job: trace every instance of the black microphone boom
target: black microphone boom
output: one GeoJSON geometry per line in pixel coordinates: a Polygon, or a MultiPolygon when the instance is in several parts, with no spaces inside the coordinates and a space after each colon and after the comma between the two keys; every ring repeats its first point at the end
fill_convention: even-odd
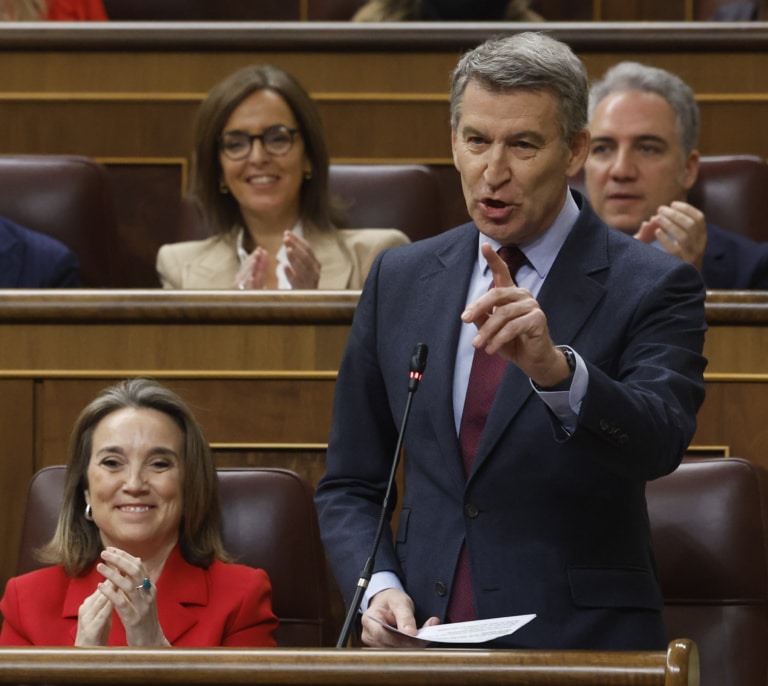
{"type": "Polygon", "coordinates": [[[428,346],[423,343],[417,343],[410,361],[408,391],[408,395],[395,450],[390,473],[382,505],[381,513],[371,551],[362,571],[342,629],[336,645],[337,648],[346,647],[354,621],[371,578],[376,555],[386,521],[386,516],[400,458],[402,444],[410,411],[413,396],[422,378],[426,365],[428,346]]]}

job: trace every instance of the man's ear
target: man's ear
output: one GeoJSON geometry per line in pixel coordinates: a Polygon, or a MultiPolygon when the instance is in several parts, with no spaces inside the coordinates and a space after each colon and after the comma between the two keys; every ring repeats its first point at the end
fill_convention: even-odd
{"type": "Polygon", "coordinates": [[[582,167],[587,158],[591,139],[591,135],[588,129],[585,128],[575,134],[568,146],[568,163],[566,169],[566,176],[571,177],[576,175],[582,167]]]}
{"type": "Polygon", "coordinates": [[[690,190],[697,180],[700,166],[700,154],[698,150],[693,150],[688,156],[682,173],[681,184],[686,191],[690,190]]]}

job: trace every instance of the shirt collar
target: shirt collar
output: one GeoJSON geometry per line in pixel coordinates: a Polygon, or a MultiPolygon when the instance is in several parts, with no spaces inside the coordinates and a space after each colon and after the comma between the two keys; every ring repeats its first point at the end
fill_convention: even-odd
{"type": "MultiPolygon", "coordinates": [[[[578,218],[580,210],[572,194],[568,190],[563,206],[558,215],[548,229],[531,241],[518,246],[525,255],[529,264],[537,273],[540,279],[544,279],[548,273],[569,233],[578,218]]],[[[498,242],[480,233],[477,247],[478,263],[481,273],[485,273],[488,268],[487,262],[481,253],[481,244],[490,243],[496,251],[502,246],[498,242]]]]}

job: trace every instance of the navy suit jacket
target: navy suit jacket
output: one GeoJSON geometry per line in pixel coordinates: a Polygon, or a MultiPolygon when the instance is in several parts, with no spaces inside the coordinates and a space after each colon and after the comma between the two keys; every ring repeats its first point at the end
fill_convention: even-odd
{"type": "Polygon", "coordinates": [[[709,19],[713,21],[749,21],[758,19],[758,2],[733,2],[722,6],[717,9],[709,19]]]}
{"type": "Polygon", "coordinates": [[[415,602],[417,621],[445,616],[460,546],[467,539],[478,618],[536,613],[536,619],[497,645],[543,649],[661,649],[667,643],[661,618],[662,602],[652,551],[645,495],[645,482],[675,470],[694,434],[696,413],[703,399],[704,286],[696,268],[604,225],[580,194],[573,192],[582,210],[538,295],[555,344],[569,344],[585,359],[590,379],[574,433],[567,436],[520,369],[510,363],[502,379],[469,478],[465,480],[452,407],[453,373],[462,312],[477,250],[478,232],[473,222],[410,246],[388,250],[378,256],[361,294],[337,381],[326,471],[316,493],[324,543],[341,589],[349,600],[371,546],[406,400],[409,362],[416,341],[429,345],[427,368],[414,398],[404,443],[405,489],[396,537],[382,541],[374,569],[395,571],[415,602]]]}
{"type": "Polygon", "coordinates": [[[711,224],[707,224],[707,240],[702,269],[703,278],[708,289],[768,290],[768,243],[759,243],[711,224]]]}
{"type": "Polygon", "coordinates": [[[78,260],[74,253],[62,243],[43,234],[26,229],[3,217],[0,217],[0,288],[56,288],[76,287],[80,285],[78,260]]]}

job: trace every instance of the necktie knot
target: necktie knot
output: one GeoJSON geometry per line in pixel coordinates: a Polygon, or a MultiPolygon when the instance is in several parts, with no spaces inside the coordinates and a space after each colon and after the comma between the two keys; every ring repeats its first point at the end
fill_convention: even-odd
{"type": "Polygon", "coordinates": [[[525,254],[516,246],[501,246],[497,252],[507,265],[512,279],[515,280],[517,271],[527,260],[525,254]]]}

